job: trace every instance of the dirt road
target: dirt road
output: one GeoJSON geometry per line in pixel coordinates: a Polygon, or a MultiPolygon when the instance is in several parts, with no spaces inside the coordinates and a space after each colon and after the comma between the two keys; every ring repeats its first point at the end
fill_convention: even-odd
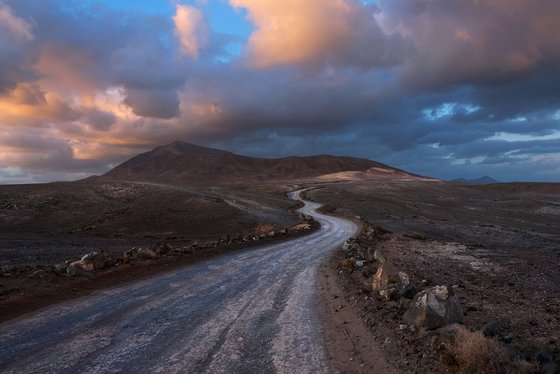
{"type": "MultiPolygon", "coordinates": [[[[349,221],[316,213],[317,204],[307,202],[301,211],[314,217],[321,223],[321,230],[302,238],[214,259],[144,281],[100,292],[94,295],[55,306],[0,326],[0,372],[31,373],[73,372],[88,373],[140,372],[284,373],[327,372],[328,366],[316,313],[315,277],[318,266],[327,253],[356,233],[358,227],[349,221]]],[[[297,191],[291,198],[299,198],[297,191]]]]}

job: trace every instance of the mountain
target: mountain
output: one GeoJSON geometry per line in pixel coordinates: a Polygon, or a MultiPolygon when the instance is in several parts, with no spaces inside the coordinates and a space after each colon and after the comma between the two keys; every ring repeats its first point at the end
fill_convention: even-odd
{"type": "Polygon", "coordinates": [[[111,180],[146,181],[204,183],[251,182],[273,180],[284,180],[308,178],[350,171],[375,173],[390,174],[398,173],[408,175],[412,175],[402,171],[371,160],[356,158],[325,155],[298,157],[294,156],[275,159],[260,158],[238,155],[231,152],[176,141],[170,144],[158,147],[150,151],[134,157],[104,174],[100,179],[111,180]]]}
{"type": "Polygon", "coordinates": [[[459,178],[451,180],[449,181],[452,183],[460,184],[481,185],[500,183],[499,181],[491,177],[487,176],[482,176],[482,177],[471,179],[459,178]]]}

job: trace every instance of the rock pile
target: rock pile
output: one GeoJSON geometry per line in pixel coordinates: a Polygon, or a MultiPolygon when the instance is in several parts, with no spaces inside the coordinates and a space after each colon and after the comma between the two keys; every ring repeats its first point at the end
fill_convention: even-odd
{"type": "Polygon", "coordinates": [[[445,285],[437,285],[429,287],[425,282],[413,283],[411,277],[392,263],[378,247],[379,242],[387,240],[389,232],[377,226],[365,223],[366,225],[358,237],[349,239],[341,248],[346,257],[341,264],[342,268],[353,270],[362,268],[362,274],[365,274],[367,269],[371,268],[371,288],[378,296],[380,300],[392,301],[409,329],[414,330],[418,329],[435,330],[454,323],[463,323],[464,315],[463,308],[452,288],[445,285]]]}
{"type": "Polygon", "coordinates": [[[26,265],[14,266],[10,268],[0,268],[0,277],[11,278],[25,277],[45,279],[58,276],[80,276],[93,277],[95,272],[101,270],[136,261],[152,261],[164,257],[182,255],[227,246],[248,244],[289,235],[295,235],[312,230],[317,223],[309,216],[298,214],[299,218],[304,222],[293,226],[273,231],[270,225],[268,231],[256,233],[251,235],[235,234],[228,234],[216,240],[202,242],[194,241],[187,245],[173,246],[164,241],[159,241],[150,247],[134,247],[120,255],[107,254],[102,251],[94,251],[86,254],[78,259],[74,258],[55,265],[40,265],[36,266],[26,265]]]}

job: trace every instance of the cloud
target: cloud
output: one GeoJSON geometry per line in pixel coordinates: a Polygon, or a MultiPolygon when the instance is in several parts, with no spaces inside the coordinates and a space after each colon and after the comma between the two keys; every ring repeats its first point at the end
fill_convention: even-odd
{"type": "Polygon", "coordinates": [[[127,105],[131,107],[136,115],[144,117],[151,117],[155,118],[168,119],[176,117],[179,115],[179,101],[176,93],[165,91],[143,90],[127,89],[126,97],[124,101],[127,105]]]}
{"type": "Polygon", "coordinates": [[[34,39],[33,28],[31,23],[21,18],[14,15],[12,9],[7,5],[4,2],[0,1],[0,29],[11,34],[11,36],[20,40],[30,41],[34,39]]]}
{"type": "Polygon", "coordinates": [[[408,86],[418,89],[464,84],[475,84],[496,82],[515,78],[527,74],[545,64],[560,66],[560,36],[557,15],[560,11],[560,3],[553,0],[545,0],[537,2],[530,0],[505,1],[501,0],[382,0],[379,6],[383,10],[378,18],[386,32],[397,32],[412,41],[415,47],[415,52],[408,55],[402,74],[402,80],[408,86]]]}
{"type": "Polygon", "coordinates": [[[365,67],[391,66],[399,63],[405,49],[403,42],[397,35],[386,35],[376,22],[374,16],[378,9],[375,5],[367,5],[355,0],[308,0],[304,1],[294,0],[279,1],[271,0],[229,0],[234,7],[247,9],[250,20],[254,23],[256,29],[250,37],[247,49],[249,63],[253,66],[261,68],[290,65],[309,65],[322,66],[326,64],[365,67]]]}
{"type": "Polygon", "coordinates": [[[0,0],[0,10],[26,25],[32,37],[0,25],[0,181],[41,180],[81,177],[88,173],[100,173],[131,156],[176,139],[223,147],[234,151],[269,157],[291,154],[332,153],[372,158],[416,172],[442,177],[489,175],[502,179],[550,179],[554,161],[560,162],[560,151],[547,136],[558,129],[560,117],[560,31],[557,19],[559,3],[551,0],[381,0],[366,5],[359,0],[229,0],[242,17],[248,17],[254,28],[249,35],[223,35],[209,28],[220,20],[212,19],[211,5],[174,5],[166,15],[114,10],[108,0],[95,0],[110,5],[88,5],[76,0],[61,3],[54,0],[0,0]],[[524,141],[507,142],[500,134],[513,134],[524,141]],[[245,45],[243,52],[230,47],[245,45]]]}
{"type": "Polygon", "coordinates": [[[204,20],[204,16],[200,10],[192,6],[179,4],[176,8],[176,13],[173,18],[175,25],[175,34],[179,40],[180,44],[180,50],[182,54],[195,58],[199,56],[200,49],[204,47],[208,38],[208,29],[204,20]]]}

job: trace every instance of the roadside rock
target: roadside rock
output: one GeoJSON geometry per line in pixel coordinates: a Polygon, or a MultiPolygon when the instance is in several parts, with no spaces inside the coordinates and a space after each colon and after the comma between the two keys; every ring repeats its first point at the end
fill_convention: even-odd
{"type": "Polygon", "coordinates": [[[55,264],[54,269],[55,273],[60,274],[66,274],[67,264],[65,263],[55,264]]]}
{"type": "Polygon", "coordinates": [[[384,255],[381,250],[377,249],[374,251],[373,258],[374,260],[379,262],[382,264],[386,262],[386,259],[384,255]]]}
{"type": "Polygon", "coordinates": [[[416,294],[410,307],[403,316],[406,324],[413,325],[417,328],[425,328],[429,330],[437,329],[453,323],[463,323],[464,319],[462,307],[458,299],[454,294],[452,289],[446,286],[435,286],[416,294]]]}
{"type": "Polygon", "coordinates": [[[103,253],[93,252],[83,256],[80,260],[72,262],[68,265],[66,269],[66,273],[74,276],[92,272],[96,270],[104,269],[106,262],[106,257],[103,253]]]}
{"type": "Polygon", "coordinates": [[[307,231],[311,229],[311,225],[308,223],[301,223],[303,224],[299,224],[292,227],[291,230],[296,231],[294,232],[307,231]]]}
{"type": "Polygon", "coordinates": [[[379,292],[379,294],[388,300],[396,298],[403,289],[408,286],[410,282],[409,277],[405,272],[399,271],[390,263],[386,262],[379,266],[373,280],[372,285],[373,290],[379,292]]]}
{"type": "MultiPolygon", "coordinates": [[[[128,261],[142,261],[155,259],[159,258],[158,254],[154,251],[151,249],[144,248],[140,247],[135,247],[133,248],[124,254],[130,259],[128,261]]],[[[123,263],[127,261],[123,259],[123,263]]]]}
{"type": "Polygon", "coordinates": [[[163,241],[158,241],[151,249],[151,251],[155,253],[160,257],[165,256],[167,256],[173,253],[173,248],[165,242],[163,241]]]}
{"type": "Polygon", "coordinates": [[[90,264],[94,271],[95,270],[99,270],[104,268],[106,264],[107,259],[104,253],[93,252],[83,256],[80,261],[81,261],[87,264],[90,264]]]}

